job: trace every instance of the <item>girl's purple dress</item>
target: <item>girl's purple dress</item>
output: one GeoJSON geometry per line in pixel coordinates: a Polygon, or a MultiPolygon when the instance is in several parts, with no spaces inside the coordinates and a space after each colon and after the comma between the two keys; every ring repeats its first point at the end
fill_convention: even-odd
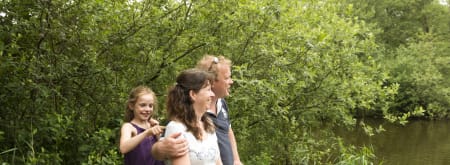
{"type": "MultiPolygon", "coordinates": [[[[138,145],[135,148],[129,152],[125,154],[124,159],[124,164],[127,165],[164,165],[164,163],[152,157],[151,152],[152,145],[156,142],[157,142],[157,140],[156,136],[151,136],[153,137],[147,137],[138,145]]],[[[137,134],[139,134],[145,131],[145,129],[141,128],[136,125],[132,123],[131,123],[137,130],[137,134]]]]}

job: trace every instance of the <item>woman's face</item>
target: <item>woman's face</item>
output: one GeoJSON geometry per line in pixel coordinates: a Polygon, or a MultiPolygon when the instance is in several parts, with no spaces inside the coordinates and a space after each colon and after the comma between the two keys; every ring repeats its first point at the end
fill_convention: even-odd
{"type": "Polygon", "coordinates": [[[192,97],[194,101],[194,108],[197,110],[195,111],[199,111],[203,113],[207,111],[210,107],[212,99],[213,96],[214,98],[214,94],[211,89],[211,84],[208,83],[205,87],[199,90],[198,93],[194,93],[192,96],[192,97]]]}
{"type": "Polygon", "coordinates": [[[131,107],[130,108],[132,109],[134,114],[134,118],[140,120],[145,121],[143,120],[148,120],[151,116],[153,112],[154,104],[154,99],[152,94],[145,94],[138,97],[138,98],[135,104],[131,107]]]}

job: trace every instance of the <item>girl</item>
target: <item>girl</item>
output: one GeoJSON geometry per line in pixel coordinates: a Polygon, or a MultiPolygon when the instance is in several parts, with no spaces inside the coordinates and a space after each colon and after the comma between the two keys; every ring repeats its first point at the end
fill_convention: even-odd
{"type": "Polygon", "coordinates": [[[191,69],[182,72],[176,79],[176,85],[169,90],[167,101],[167,105],[168,119],[171,120],[167,126],[165,136],[178,132],[182,132],[182,138],[184,138],[188,141],[189,153],[183,156],[169,159],[166,163],[176,165],[212,165],[221,164],[217,139],[214,126],[210,118],[206,116],[206,112],[210,107],[212,98],[214,94],[211,90],[211,84],[214,76],[207,72],[196,69],[191,69]]]}
{"type": "Polygon", "coordinates": [[[164,127],[159,125],[158,121],[152,118],[157,102],[155,94],[150,88],[143,86],[138,86],[131,91],[126,105],[125,116],[125,123],[121,126],[120,147],[120,153],[125,154],[124,159],[124,165],[139,165],[144,164],[159,165],[163,165],[163,162],[157,160],[152,157],[151,152],[152,145],[156,142],[160,135],[163,131],[164,127]]]}

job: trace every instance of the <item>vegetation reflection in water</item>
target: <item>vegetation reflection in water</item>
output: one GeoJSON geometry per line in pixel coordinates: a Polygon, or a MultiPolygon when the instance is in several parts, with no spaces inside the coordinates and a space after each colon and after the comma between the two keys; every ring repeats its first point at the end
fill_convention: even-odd
{"type": "Polygon", "coordinates": [[[450,164],[450,139],[447,132],[450,130],[450,121],[445,120],[437,121],[432,121],[414,120],[404,125],[394,124],[381,120],[366,120],[365,123],[375,127],[381,124],[384,127],[385,131],[371,136],[366,135],[361,127],[351,131],[346,131],[342,129],[338,129],[336,132],[345,142],[357,146],[372,146],[377,157],[375,164],[398,165],[402,164],[409,165],[421,165],[425,164],[430,165],[435,165],[450,164]]]}

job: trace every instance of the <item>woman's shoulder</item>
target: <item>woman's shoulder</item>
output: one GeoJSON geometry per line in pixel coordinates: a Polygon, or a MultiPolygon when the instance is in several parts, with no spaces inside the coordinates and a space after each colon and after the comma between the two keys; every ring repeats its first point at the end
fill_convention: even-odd
{"type": "Polygon", "coordinates": [[[183,131],[187,129],[186,126],[182,123],[178,121],[171,121],[167,124],[166,129],[167,130],[174,130],[183,131]]]}
{"type": "Polygon", "coordinates": [[[180,126],[178,125],[184,126],[184,124],[178,121],[177,121],[171,120],[173,121],[169,121],[169,124],[168,122],[167,126],[171,126],[175,125],[176,126],[180,126]]]}
{"type": "Polygon", "coordinates": [[[171,134],[176,133],[182,132],[183,133],[187,131],[187,128],[180,122],[174,121],[170,121],[166,126],[164,133],[164,137],[170,136],[171,134]]]}

